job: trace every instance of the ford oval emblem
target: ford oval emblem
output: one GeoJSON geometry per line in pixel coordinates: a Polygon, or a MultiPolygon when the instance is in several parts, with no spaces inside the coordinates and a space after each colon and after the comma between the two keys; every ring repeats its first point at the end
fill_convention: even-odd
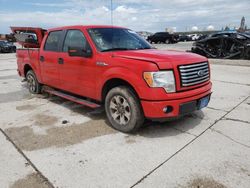
{"type": "Polygon", "coordinates": [[[205,71],[203,70],[199,70],[197,74],[200,78],[201,77],[205,75],[205,71]]]}

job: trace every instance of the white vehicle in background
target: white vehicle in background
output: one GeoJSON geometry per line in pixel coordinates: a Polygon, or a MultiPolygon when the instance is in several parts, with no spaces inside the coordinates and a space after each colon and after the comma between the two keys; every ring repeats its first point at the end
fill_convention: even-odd
{"type": "Polygon", "coordinates": [[[199,39],[200,35],[196,34],[192,34],[188,35],[192,40],[193,41],[195,41],[199,39]]]}
{"type": "Polygon", "coordinates": [[[146,40],[148,37],[148,36],[153,35],[153,33],[145,31],[138,31],[137,34],[138,34],[146,40]]]}

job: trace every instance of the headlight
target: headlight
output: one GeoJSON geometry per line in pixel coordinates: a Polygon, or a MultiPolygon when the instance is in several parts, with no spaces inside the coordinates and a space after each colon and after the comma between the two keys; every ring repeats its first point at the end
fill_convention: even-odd
{"type": "Polygon", "coordinates": [[[144,78],[144,79],[150,87],[160,87],[164,88],[166,92],[171,93],[175,92],[176,91],[175,84],[175,80],[173,71],[159,71],[157,72],[144,72],[143,76],[144,78]]]}

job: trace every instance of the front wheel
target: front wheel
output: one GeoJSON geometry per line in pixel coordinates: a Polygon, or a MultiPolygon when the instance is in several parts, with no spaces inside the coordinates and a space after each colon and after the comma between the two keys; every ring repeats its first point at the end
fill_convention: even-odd
{"type": "Polygon", "coordinates": [[[139,129],[142,125],[144,121],[144,115],[138,98],[130,88],[123,86],[119,86],[121,87],[116,87],[110,90],[107,95],[105,99],[105,109],[107,116],[108,119],[112,127],[122,132],[129,133],[134,132],[139,129]]]}
{"type": "Polygon", "coordinates": [[[42,86],[41,85],[38,81],[34,72],[32,71],[34,70],[29,70],[26,75],[26,78],[28,86],[30,93],[34,94],[38,94],[41,93],[42,86]]]}

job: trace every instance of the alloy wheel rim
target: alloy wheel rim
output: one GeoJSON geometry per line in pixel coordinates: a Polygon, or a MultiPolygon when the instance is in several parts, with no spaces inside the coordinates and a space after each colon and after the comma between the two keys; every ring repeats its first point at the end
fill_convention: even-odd
{"type": "Polygon", "coordinates": [[[130,121],[131,115],[131,109],[129,104],[127,100],[123,97],[119,95],[117,95],[111,98],[113,99],[110,100],[110,104],[109,106],[111,115],[114,120],[121,125],[125,125],[130,121]]]}
{"type": "Polygon", "coordinates": [[[36,83],[34,77],[32,75],[28,75],[27,80],[28,85],[29,89],[33,92],[35,92],[36,88],[36,83]]]}

